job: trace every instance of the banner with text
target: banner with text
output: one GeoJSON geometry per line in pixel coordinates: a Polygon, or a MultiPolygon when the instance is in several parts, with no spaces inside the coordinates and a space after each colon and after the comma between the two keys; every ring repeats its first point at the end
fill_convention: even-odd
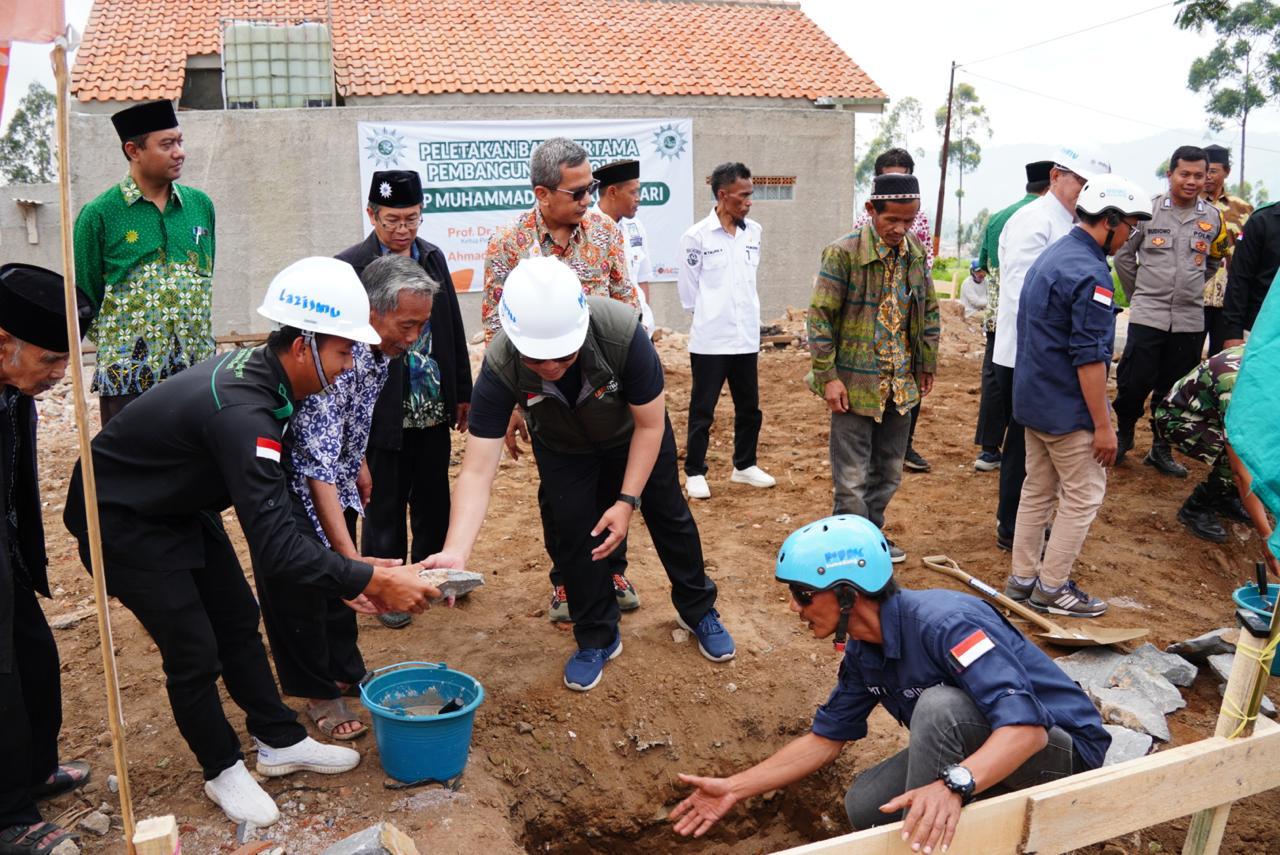
{"type": "MultiPolygon", "coordinates": [[[[680,236],[694,221],[692,119],[637,119],[601,121],[523,121],[358,123],[362,209],[374,171],[408,168],[420,172],[424,190],[423,221],[418,235],[443,249],[457,290],[482,290],[485,247],[495,230],[534,206],[534,195],[529,179],[529,155],[542,140],[558,136],[571,137],[587,150],[593,168],[624,158],[641,161],[641,206],[637,216],[647,230],[655,280],[676,280],[680,236]]],[[[373,229],[365,215],[361,217],[365,236],[373,229]]]]}

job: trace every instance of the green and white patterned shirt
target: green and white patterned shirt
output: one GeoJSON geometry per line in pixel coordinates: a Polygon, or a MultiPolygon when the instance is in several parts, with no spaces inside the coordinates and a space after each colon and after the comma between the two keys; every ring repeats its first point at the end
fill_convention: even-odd
{"type": "Polygon", "coordinates": [[[97,366],[91,387],[103,395],[139,394],[164,379],[214,355],[211,315],[212,278],[215,258],[214,207],[208,196],[196,189],[174,184],[164,212],[145,198],[131,175],[84,206],[76,220],[74,238],[77,285],[101,309],[87,335],[98,347],[97,366]]]}

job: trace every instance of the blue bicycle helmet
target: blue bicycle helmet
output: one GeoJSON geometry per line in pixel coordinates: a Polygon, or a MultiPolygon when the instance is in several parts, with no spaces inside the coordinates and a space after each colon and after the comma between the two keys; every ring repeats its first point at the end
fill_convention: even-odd
{"type": "Polygon", "coordinates": [[[977,271],[980,267],[980,263],[979,259],[972,259],[970,265],[971,273],[977,271]]]}

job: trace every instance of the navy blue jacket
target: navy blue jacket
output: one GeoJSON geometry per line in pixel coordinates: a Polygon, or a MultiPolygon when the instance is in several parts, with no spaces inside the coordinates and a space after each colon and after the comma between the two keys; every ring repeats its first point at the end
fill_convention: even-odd
{"type": "Polygon", "coordinates": [[[946,590],[902,591],[886,599],[879,608],[883,644],[849,641],[839,670],[838,683],[826,703],[817,710],[811,730],[818,736],[843,741],[860,739],[867,734],[866,718],[879,703],[901,724],[908,727],[919,696],[927,689],[941,684],[964,690],[984,714],[992,729],[1012,725],[1058,726],[1072,737],[1074,747],[1088,768],[1100,767],[1111,739],[1089,698],[1061,669],[990,606],[973,596],[946,590]]]}
{"type": "Polygon", "coordinates": [[[1078,227],[1046,249],[1029,269],[1020,298],[1017,320],[1018,363],[1014,372],[1013,397],[1013,418],[1028,428],[1048,434],[1059,435],[1095,428],[1078,381],[1077,367],[1099,362],[1110,368],[1115,330],[1114,286],[1104,252],[1093,238],[1078,227]]]}

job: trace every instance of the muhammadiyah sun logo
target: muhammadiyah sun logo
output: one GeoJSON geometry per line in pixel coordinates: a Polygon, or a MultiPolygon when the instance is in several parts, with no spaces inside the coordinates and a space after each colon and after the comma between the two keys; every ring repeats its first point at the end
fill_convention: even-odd
{"type": "Polygon", "coordinates": [[[405,153],[406,143],[398,130],[383,127],[377,129],[367,137],[366,150],[368,158],[372,160],[378,168],[386,169],[398,166],[401,158],[405,153]]]}
{"type": "Polygon", "coordinates": [[[660,126],[654,134],[653,143],[657,154],[664,159],[678,159],[685,150],[688,141],[685,134],[675,124],[660,126]]]}

